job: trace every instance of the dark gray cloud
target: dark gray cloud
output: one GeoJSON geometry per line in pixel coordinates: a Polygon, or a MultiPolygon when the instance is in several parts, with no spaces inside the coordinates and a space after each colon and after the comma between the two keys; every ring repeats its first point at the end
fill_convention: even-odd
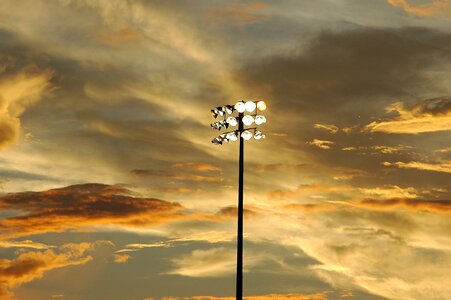
{"type": "MultiPolygon", "coordinates": [[[[268,56],[251,61],[236,72],[236,77],[252,94],[266,97],[269,103],[268,116],[268,126],[270,131],[286,133],[286,137],[272,137],[282,148],[297,151],[300,164],[305,155],[318,165],[327,165],[330,170],[336,168],[348,168],[371,172],[369,178],[361,180],[360,184],[379,184],[386,182],[404,185],[414,182],[419,184],[415,178],[418,174],[402,176],[397,172],[388,171],[381,164],[387,156],[394,161],[414,160],[431,154],[429,145],[444,142],[449,136],[447,132],[434,134],[419,138],[381,134],[368,134],[361,131],[364,126],[383,114],[386,107],[397,101],[404,101],[407,107],[427,113],[433,113],[447,109],[447,98],[443,97],[419,103],[419,99],[443,95],[437,93],[446,90],[440,83],[443,77],[443,66],[451,65],[451,52],[448,45],[451,41],[451,34],[425,28],[375,28],[362,27],[351,30],[337,31],[324,31],[311,40],[309,44],[298,48],[284,54],[268,56]],[[340,150],[347,147],[381,149],[385,147],[399,147],[399,145],[408,147],[403,151],[389,153],[380,151],[352,153],[340,150]],[[331,124],[341,129],[335,134],[314,128],[314,124],[331,124]],[[320,149],[308,143],[316,139],[334,142],[329,149],[320,149]],[[434,71],[438,74],[435,78],[434,71]]],[[[446,181],[445,175],[429,174],[421,180],[426,184],[443,185],[446,181]]]]}
{"type": "Polygon", "coordinates": [[[51,232],[61,232],[71,228],[79,228],[92,225],[113,223],[128,226],[134,226],[155,225],[166,221],[178,219],[183,217],[181,204],[150,198],[133,197],[129,190],[121,186],[115,185],[93,184],[82,184],[39,192],[10,193],[0,197],[0,208],[4,210],[23,211],[21,215],[4,218],[0,220],[0,227],[3,233],[2,238],[20,237],[20,236],[51,232]]]}

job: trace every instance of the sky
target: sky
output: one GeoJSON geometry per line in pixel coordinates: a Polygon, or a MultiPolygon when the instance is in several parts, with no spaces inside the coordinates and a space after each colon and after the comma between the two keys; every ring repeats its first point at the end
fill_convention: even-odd
{"type": "Polygon", "coordinates": [[[244,294],[247,300],[293,299],[308,300],[451,299],[451,80],[451,0],[312,0],[246,1],[76,0],[0,0],[0,300],[234,300],[235,287],[238,143],[213,145],[210,140],[219,134],[210,127],[212,108],[246,99],[267,101],[266,124],[260,126],[267,139],[245,141],[244,294]]]}

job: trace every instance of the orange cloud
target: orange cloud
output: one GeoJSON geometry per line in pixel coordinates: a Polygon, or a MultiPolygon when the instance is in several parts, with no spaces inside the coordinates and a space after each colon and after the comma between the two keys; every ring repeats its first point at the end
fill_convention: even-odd
{"type": "Polygon", "coordinates": [[[106,30],[100,30],[102,29],[97,30],[94,36],[95,36],[96,40],[103,44],[112,45],[118,44],[118,43],[137,39],[138,38],[138,34],[134,31],[129,28],[124,28],[116,32],[110,32],[106,30]]]}
{"type": "Polygon", "coordinates": [[[396,208],[404,208],[417,211],[420,210],[430,211],[442,213],[451,213],[451,200],[424,200],[402,199],[390,199],[384,200],[366,199],[359,201],[358,205],[365,208],[377,209],[381,209],[386,210],[396,208]]]}
{"type": "Polygon", "coordinates": [[[410,162],[392,162],[394,163],[388,162],[381,163],[385,166],[393,166],[404,169],[414,169],[430,171],[438,172],[451,173],[451,161],[444,161],[439,163],[431,164],[433,163],[428,163],[412,161],[410,162]]]}
{"type": "MultiPolygon", "coordinates": [[[[173,170],[157,170],[139,169],[135,169],[130,172],[135,176],[143,178],[148,177],[165,177],[177,180],[183,181],[206,182],[218,182],[222,181],[222,178],[215,175],[209,175],[195,174],[183,172],[176,172],[173,170]]],[[[180,166],[176,168],[181,168],[180,166]]],[[[199,168],[199,166],[196,167],[199,168]]]]}
{"type": "Polygon", "coordinates": [[[244,25],[263,20],[268,18],[268,16],[261,14],[261,11],[271,6],[267,3],[261,2],[256,2],[252,3],[230,4],[219,7],[211,8],[207,10],[206,17],[208,21],[214,24],[221,24],[244,25]]]}
{"type": "MultiPolygon", "coordinates": [[[[242,299],[249,300],[283,300],[287,299],[298,300],[327,300],[328,298],[327,292],[319,292],[321,293],[309,294],[274,294],[255,296],[246,296],[242,299]]],[[[181,298],[177,297],[163,297],[162,300],[234,300],[236,297],[228,297],[206,296],[195,296],[191,297],[185,297],[181,298]]]]}
{"type": "Polygon", "coordinates": [[[221,171],[221,168],[218,167],[211,164],[205,163],[187,162],[189,163],[179,163],[175,164],[172,166],[173,168],[182,169],[189,169],[197,171],[221,171]]]}
{"type": "Polygon", "coordinates": [[[348,186],[331,185],[323,184],[307,184],[298,186],[295,190],[278,190],[272,191],[268,193],[268,198],[272,200],[281,200],[300,196],[304,195],[308,195],[319,196],[332,193],[349,191],[352,188],[348,186]]]}
{"type": "Polygon", "coordinates": [[[151,198],[132,197],[129,190],[117,185],[91,184],[83,184],[40,192],[24,192],[4,195],[0,197],[0,208],[5,209],[23,211],[21,215],[0,219],[0,238],[4,239],[14,237],[47,232],[60,232],[73,228],[105,224],[115,224],[134,227],[145,225],[156,225],[164,222],[183,218],[184,214],[180,212],[182,208],[180,204],[151,198]]]}
{"type": "Polygon", "coordinates": [[[306,143],[317,147],[323,149],[331,149],[331,146],[335,143],[331,141],[330,141],[315,139],[306,143]]]}
{"type": "Polygon", "coordinates": [[[124,264],[128,262],[131,257],[132,256],[130,256],[126,254],[114,254],[114,262],[118,264],[124,264]]]}
{"type": "Polygon", "coordinates": [[[387,0],[389,4],[393,6],[402,8],[403,10],[407,12],[418,16],[425,17],[436,15],[443,15],[451,18],[451,2],[448,0],[433,0],[428,4],[416,5],[412,5],[406,0],[387,0]]]}
{"type": "Polygon", "coordinates": [[[314,128],[321,129],[325,130],[333,134],[337,133],[339,130],[340,129],[336,126],[332,124],[314,124],[314,128]]]}
{"type": "Polygon", "coordinates": [[[386,112],[394,112],[398,114],[398,116],[392,120],[384,121],[375,121],[365,126],[364,131],[375,132],[380,132],[402,134],[415,134],[428,132],[445,131],[451,130],[451,97],[442,97],[423,101],[411,108],[406,108],[402,102],[397,102],[392,104],[386,108],[386,112]]]}
{"type": "Polygon", "coordinates": [[[54,269],[85,264],[93,259],[88,254],[98,246],[105,243],[107,241],[99,241],[95,243],[65,244],[55,249],[51,249],[44,251],[33,251],[23,252],[14,260],[4,259],[0,259],[0,299],[13,299],[12,289],[26,283],[42,277],[46,271],[54,269]]]}
{"type": "Polygon", "coordinates": [[[28,68],[20,71],[19,73],[6,77],[0,76],[0,149],[15,142],[19,136],[20,128],[20,116],[29,106],[39,101],[42,97],[43,93],[50,88],[50,80],[52,76],[52,72],[48,70],[42,71],[37,71],[32,68],[28,68]]]}

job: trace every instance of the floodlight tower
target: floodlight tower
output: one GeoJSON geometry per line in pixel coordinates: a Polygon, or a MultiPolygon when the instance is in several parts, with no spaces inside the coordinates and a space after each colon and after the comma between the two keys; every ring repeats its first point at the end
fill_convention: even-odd
{"type": "Polygon", "coordinates": [[[211,142],[216,145],[221,145],[224,143],[240,140],[239,157],[238,214],[237,247],[237,263],[236,286],[236,300],[242,300],[243,294],[243,212],[244,208],[243,199],[244,154],[244,140],[250,140],[253,136],[255,140],[265,139],[265,134],[258,130],[256,126],[266,123],[266,118],[259,113],[267,109],[265,101],[251,101],[239,101],[234,106],[230,105],[226,105],[221,107],[217,107],[211,110],[212,114],[215,119],[219,116],[224,118],[222,120],[212,123],[211,127],[220,131],[223,128],[228,129],[230,125],[233,127],[237,126],[236,130],[225,132],[214,138],[211,142]],[[246,128],[254,123],[256,127],[246,128]],[[238,111],[238,115],[234,116],[234,111],[238,111]],[[246,111],[250,114],[245,114],[246,111]]]}

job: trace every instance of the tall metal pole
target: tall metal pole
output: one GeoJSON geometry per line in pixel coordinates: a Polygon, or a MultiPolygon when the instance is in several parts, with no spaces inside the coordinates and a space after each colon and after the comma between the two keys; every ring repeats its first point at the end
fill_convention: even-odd
{"type": "Polygon", "coordinates": [[[239,113],[239,126],[238,130],[240,135],[239,166],[239,178],[238,201],[238,220],[237,243],[237,267],[236,290],[236,300],[242,300],[243,294],[243,187],[244,165],[244,140],[241,135],[244,129],[242,119],[244,115],[243,113],[239,113]]]}

